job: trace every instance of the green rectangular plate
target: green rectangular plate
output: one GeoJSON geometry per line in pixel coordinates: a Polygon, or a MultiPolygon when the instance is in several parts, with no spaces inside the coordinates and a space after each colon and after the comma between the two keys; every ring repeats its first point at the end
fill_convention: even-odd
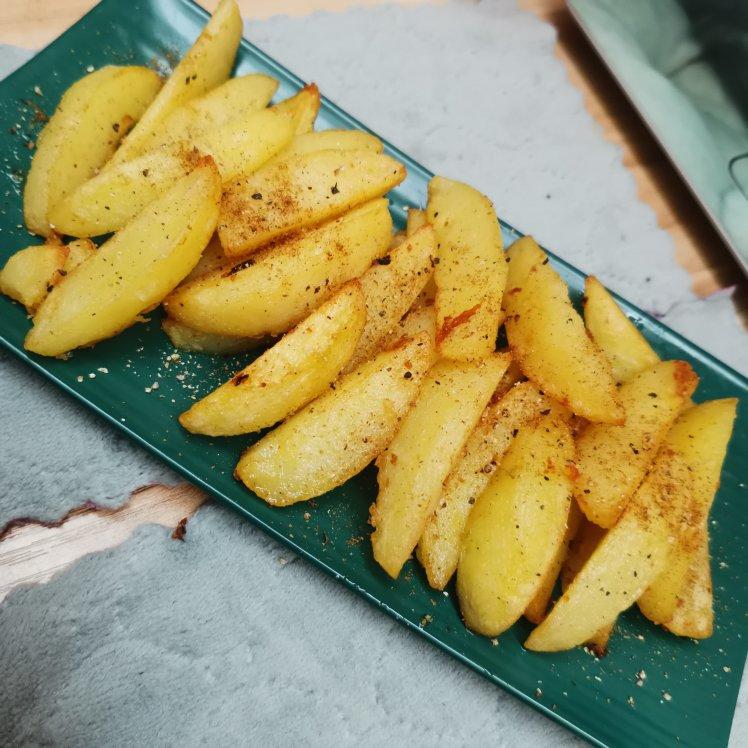
{"type": "MultiPolygon", "coordinates": [[[[160,330],[158,314],[111,340],[61,361],[26,355],[21,344],[30,324],[22,308],[3,297],[0,301],[0,341],[23,360],[167,462],[173,468],[423,636],[507,690],[596,744],[605,745],[726,745],[746,654],[746,562],[744,486],[748,436],[747,419],[743,407],[730,448],[712,521],[716,622],[714,637],[700,643],[675,638],[653,627],[634,610],[622,616],[608,656],[598,661],[581,649],[554,655],[532,654],[521,646],[531,627],[521,620],[496,643],[469,633],[462,625],[452,589],[447,596],[429,590],[419,567],[411,561],[398,581],[393,582],[374,564],[368,540],[367,511],[377,492],[372,467],[317,502],[273,510],[232,479],[232,469],[249,439],[216,440],[191,436],[180,428],[175,417],[196,397],[203,396],[247,361],[239,357],[222,361],[202,355],[183,355],[180,364],[166,363],[173,350],[160,330]],[[638,671],[648,674],[643,686],[636,686],[638,671]],[[86,377],[103,366],[109,373],[86,377]],[[158,390],[144,392],[156,380],[158,390]]],[[[49,113],[67,87],[83,75],[89,65],[150,62],[187,48],[206,21],[206,13],[188,0],[105,0],[50,46],[0,84],[1,261],[31,240],[22,225],[21,192],[31,155],[25,143],[36,136],[39,127],[31,100],[49,113]],[[34,86],[41,86],[43,97],[34,94],[34,86]]],[[[698,399],[748,395],[748,380],[624,301],[623,306],[662,357],[688,359],[701,377],[698,399]]],[[[408,165],[409,179],[391,194],[393,216],[402,226],[407,206],[423,204],[430,172],[389,145],[387,150],[408,165]]],[[[282,80],[278,98],[292,94],[303,82],[246,41],[239,51],[237,72],[262,71],[282,80]]],[[[326,100],[319,117],[321,127],[366,128],[326,100]]],[[[585,275],[554,258],[576,301],[580,296],[585,275]]],[[[507,245],[521,234],[502,223],[507,245]]]]}

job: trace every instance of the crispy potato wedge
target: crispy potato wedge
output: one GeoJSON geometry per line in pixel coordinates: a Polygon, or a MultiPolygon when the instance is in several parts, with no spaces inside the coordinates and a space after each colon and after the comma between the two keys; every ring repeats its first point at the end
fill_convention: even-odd
{"type": "Polygon", "coordinates": [[[670,619],[664,624],[665,628],[675,635],[698,639],[709,638],[713,632],[713,590],[707,529],[703,527],[695,543],[696,547],[685,575],[685,582],[678,595],[678,602],[670,619]]]}
{"type": "Polygon", "coordinates": [[[589,276],[585,283],[585,292],[583,301],[585,325],[597,347],[603,352],[609,361],[614,379],[619,383],[625,382],[641,371],[653,367],[660,359],[633,323],[624,313],[604,286],[594,276],[589,276]]]}
{"type": "Polygon", "coordinates": [[[69,251],[67,247],[57,242],[49,242],[42,245],[33,245],[20,250],[10,257],[0,272],[0,292],[21,303],[31,313],[42,303],[51,288],[63,277],[60,272],[64,267],[69,251]]]}
{"type": "Polygon", "coordinates": [[[457,569],[460,546],[469,515],[476,500],[485,489],[518,429],[525,424],[538,417],[548,401],[532,383],[524,382],[511,389],[499,400],[487,406],[447,478],[433,514],[429,517],[417,548],[417,558],[425,569],[429,584],[436,589],[443,590],[457,569]]]}
{"type": "Polygon", "coordinates": [[[282,424],[247,450],[238,463],[235,474],[247,487],[271,505],[284,506],[318,496],[340,485],[359,472],[387,446],[416,396],[432,356],[431,345],[426,334],[422,334],[380,355],[339,380],[335,386],[282,424]]]}
{"type": "MultiPolygon", "coordinates": [[[[496,400],[502,397],[513,387],[519,382],[525,379],[518,365],[514,359],[512,359],[494,394],[494,399],[496,400]]],[[[502,349],[498,352],[505,352],[509,353],[508,349],[502,349]]],[[[553,405],[558,405],[554,400],[553,405]]]]}
{"type": "Polygon", "coordinates": [[[570,545],[580,526],[583,515],[576,502],[572,500],[563,538],[550,564],[542,575],[539,587],[524,612],[525,618],[537,625],[545,618],[553,593],[555,586],[563,565],[568,555],[570,545]]]}
{"type": "Polygon", "coordinates": [[[598,423],[589,424],[578,439],[577,466],[579,473],[575,486],[575,497],[587,518],[606,529],[614,526],[645,474],[656,453],[682,409],[689,401],[699,380],[689,365],[681,361],[660,362],[636,375],[620,387],[618,398],[625,412],[625,424],[620,426],[598,423]]]}
{"type": "Polygon", "coordinates": [[[89,239],[77,239],[72,241],[67,244],[68,254],[63,267],[63,276],[71,272],[82,263],[94,255],[97,249],[96,245],[89,239]]]}
{"type": "Polygon", "coordinates": [[[333,297],[319,307],[306,319],[258,358],[179,417],[180,424],[189,432],[217,436],[228,436],[254,432],[273,425],[298,410],[328,389],[338,376],[353,352],[366,322],[366,306],[361,284],[357,281],[352,281],[339,290],[333,297]]]}
{"type": "Polygon", "coordinates": [[[413,234],[423,226],[427,224],[428,222],[427,216],[425,210],[413,208],[409,208],[407,213],[406,234],[409,236],[413,234]]]}
{"type": "Polygon", "coordinates": [[[364,150],[350,151],[327,150],[302,154],[277,161],[249,176],[238,179],[225,187],[222,203],[219,236],[227,256],[245,255],[276,238],[340,215],[360,204],[382,195],[405,179],[405,168],[389,156],[364,150]]]}
{"type": "MultiPolygon", "coordinates": [[[[691,503],[686,508],[686,519],[665,568],[638,600],[639,608],[647,618],[666,627],[678,609],[683,607],[681,596],[689,592],[689,573],[694,568],[698,571],[698,561],[703,558],[703,546],[708,540],[706,529],[707,519],[719,484],[723,462],[731,435],[737,407],[736,398],[710,401],[691,407],[676,422],[667,437],[667,445],[681,455],[689,469],[691,503]]],[[[709,623],[704,623],[701,628],[706,629],[709,623]]]]}
{"type": "Polygon", "coordinates": [[[387,252],[392,226],[386,200],[380,199],[369,203],[317,228],[256,253],[249,259],[181,286],[165,300],[165,306],[170,316],[189,326],[216,334],[251,337],[280,334],[301,320],[345,282],[362,274],[374,260],[387,252]]]}
{"type": "Polygon", "coordinates": [[[24,190],[24,216],[27,227],[34,233],[46,236],[51,232],[49,213],[52,208],[80,185],[96,173],[112,155],[129,126],[140,118],[161,87],[161,78],[149,68],[130,66],[126,67],[106,66],[86,76],[72,85],[63,96],[57,108],[37,139],[36,148],[24,190]]]}
{"type": "Polygon", "coordinates": [[[255,113],[243,120],[234,120],[197,138],[190,144],[182,143],[174,150],[158,149],[147,152],[136,158],[111,165],[77,188],[50,211],[50,219],[61,233],[77,236],[94,236],[119,230],[147,205],[168,190],[176,180],[188,174],[205,155],[213,156],[224,181],[232,179],[240,171],[251,171],[263,165],[284,147],[292,138],[292,122],[286,115],[267,109],[255,113]]]}
{"type": "Polygon", "coordinates": [[[569,468],[574,455],[572,435],[565,423],[544,417],[521,428],[487,487],[477,499],[469,518],[461,544],[456,583],[462,615],[466,626],[475,632],[487,636],[497,636],[517,621],[537,592],[563,541],[570,511],[572,482],[569,468]]]}
{"type": "Polygon", "coordinates": [[[253,350],[267,342],[264,338],[249,338],[226,336],[196,330],[166,316],[162,322],[162,329],[174,347],[184,351],[217,355],[232,355],[247,352],[253,350]]]}
{"type": "Polygon", "coordinates": [[[428,373],[417,399],[388,448],[377,458],[379,493],[370,513],[370,522],[373,527],[372,542],[375,560],[391,577],[396,578],[417,544],[441,494],[443,484],[508,364],[507,355],[496,354],[479,362],[438,361],[428,373]]]}
{"type": "Polygon", "coordinates": [[[23,343],[28,350],[42,355],[57,356],[79,347],[89,345],[116,334],[136,322],[141,313],[159,303],[195,266],[216,225],[221,186],[218,171],[213,162],[208,159],[189,175],[180,180],[164,195],[145,209],[128,226],[99,248],[96,253],[64,278],[42,303],[34,318],[34,325],[23,343]]]}
{"type": "Polygon", "coordinates": [[[413,308],[401,319],[396,327],[385,339],[381,345],[384,350],[394,345],[402,339],[415,336],[421,332],[427,333],[435,348],[436,317],[433,305],[426,305],[413,308]]]}
{"type": "Polygon", "coordinates": [[[366,150],[377,153],[383,153],[383,144],[375,135],[357,130],[331,130],[303,133],[296,135],[287,147],[278,155],[278,159],[291,156],[327,150],[345,151],[350,150],[366,150]]]}
{"type": "Polygon", "coordinates": [[[211,130],[219,128],[233,120],[241,120],[265,108],[278,88],[278,81],[262,74],[249,74],[230,79],[207,93],[173,110],[164,121],[162,126],[145,139],[141,145],[140,152],[144,153],[159,148],[172,148],[181,141],[189,141],[211,130]]]}
{"type": "MultiPolygon", "coordinates": [[[[569,586],[600,543],[607,531],[586,519],[578,509],[580,522],[576,533],[569,546],[568,554],[564,560],[561,571],[561,588],[563,593],[569,586]]],[[[584,644],[599,658],[604,657],[608,650],[609,641],[615,625],[615,621],[604,626],[593,634],[584,644]]]]}
{"type": "Polygon", "coordinates": [[[666,447],[661,448],[651,470],[630,501],[617,524],[605,536],[545,619],[531,634],[524,646],[532,651],[556,651],[568,649],[589,641],[600,629],[614,623],[619,613],[631,606],[664,568],[671,550],[671,542],[678,532],[682,511],[689,501],[687,495],[688,467],[677,452],[666,447]]]}
{"type": "Polygon", "coordinates": [[[366,303],[366,324],[353,354],[345,369],[349,372],[381,350],[383,341],[395,330],[433,272],[433,261],[435,254],[434,234],[431,228],[426,226],[401,243],[387,255],[379,259],[360,279],[366,303]]]}
{"type": "Polygon", "coordinates": [[[509,346],[523,373],[543,390],[578,415],[594,422],[621,424],[624,418],[624,411],[618,400],[615,384],[608,361],[588,337],[581,319],[571,304],[565,283],[548,264],[548,259],[531,237],[523,237],[508,249],[509,269],[504,305],[506,316],[506,329],[509,346]]]}
{"type": "Polygon", "coordinates": [[[226,81],[229,76],[241,38],[242,30],[242,20],[235,0],[221,0],[212,17],[190,49],[185,54],[153,101],[112,158],[111,163],[118,163],[135,158],[143,154],[154,133],[158,132],[169,115],[178,107],[208,92],[226,81]]]}
{"type": "Polygon", "coordinates": [[[498,329],[503,319],[501,304],[507,277],[507,270],[500,227],[491,200],[466,184],[435,176],[429,183],[427,218],[435,230],[439,263],[435,270],[437,329],[437,346],[441,356],[459,360],[473,360],[485,357],[495,350],[498,329]]]}
{"type": "Polygon", "coordinates": [[[299,135],[312,132],[321,102],[320,93],[316,84],[312,83],[305,86],[295,95],[274,105],[274,109],[290,114],[295,124],[295,134],[299,135]]]}
{"type": "Polygon", "coordinates": [[[183,284],[189,283],[194,280],[223,269],[228,269],[234,265],[225,256],[217,234],[214,234],[204,250],[197,264],[188,276],[184,279],[183,284]]]}

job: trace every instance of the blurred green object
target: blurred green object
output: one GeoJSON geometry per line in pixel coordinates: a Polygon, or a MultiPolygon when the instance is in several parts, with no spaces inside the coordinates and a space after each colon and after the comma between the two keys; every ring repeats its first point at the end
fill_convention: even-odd
{"type": "Polygon", "coordinates": [[[567,0],[573,15],[685,180],[738,260],[744,271],[748,273],[748,78],[748,2],[743,0],[567,0]]]}

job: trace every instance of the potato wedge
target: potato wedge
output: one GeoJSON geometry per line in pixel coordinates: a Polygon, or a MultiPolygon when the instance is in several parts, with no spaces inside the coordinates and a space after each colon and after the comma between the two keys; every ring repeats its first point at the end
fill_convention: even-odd
{"type": "Polygon", "coordinates": [[[359,472],[386,447],[416,396],[432,356],[431,346],[426,335],[421,334],[380,355],[339,380],[334,388],[309,404],[247,450],[238,463],[235,474],[247,487],[271,505],[284,506],[318,496],[340,485],[359,472]]]}
{"type": "Polygon", "coordinates": [[[558,275],[547,263],[548,259],[531,237],[523,237],[508,249],[509,271],[504,302],[507,338],[513,355],[525,375],[555,399],[589,421],[617,424],[623,423],[624,413],[619,401],[608,361],[588,337],[581,319],[570,303],[567,287],[558,275]]]}
{"type": "Polygon", "coordinates": [[[284,158],[290,156],[328,150],[346,151],[351,150],[366,150],[376,153],[383,153],[383,144],[375,135],[357,130],[331,130],[304,133],[296,135],[290,143],[277,158],[284,158]]]}
{"type": "Polygon", "coordinates": [[[219,240],[217,234],[214,234],[204,250],[197,264],[188,276],[184,279],[183,284],[185,284],[202,277],[223,269],[228,270],[234,265],[225,256],[219,240]]]}
{"type": "Polygon", "coordinates": [[[437,329],[437,346],[441,356],[459,360],[473,360],[485,357],[495,350],[498,330],[503,318],[501,304],[507,277],[507,270],[500,227],[493,205],[487,197],[465,184],[435,176],[429,183],[427,218],[435,230],[439,263],[435,270],[437,329]]]}
{"type": "Polygon", "coordinates": [[[50,211],[50,220],[61,233],[77,236],[94,236],[119,230],[145,207],[171,187],[175,181],[189,173],[205,154],[212,156],[216,162],[224,182],[235,177],[238,171],[252,171],[267,162],[289,142],[292,136],[292,123],[286,115],[267,109],[255,113],[242,120],[233,120],[221,127],[197,137],[191,144],[181,143],[175,150],[159,149],[147,152],[136,158],[109,166],[76,189],[50,211]]]}
{"type": "Polygon", "coordinates": [[[645,474],[656,453],[682,409],[689,401],[699,380],[689,365],[681,361],[660,362],[636,375],[620,387],[618,398],[625,412],[625,424],[620,426],[597,423],[589,424],[578,439],[577,466],[579,473],[575,486],[575,497],[587,518],[606,529],[614,526],[645,474]]]}
{"type": "Polygon", "coordinates": [[[112,155],[129,126],[140,118],[161,87],[161,78],[149,68],[130,66],[126,67],[106,66],[86,76],[72,85],[63,96],[57,108],[38,137],[35,152],[24,190],[24,215],[26,224],[30,231],[46,237],[52,231],[48,211],[97,172],[112,155]]]}
{"type": "Polygon", "coordinates": [[[72,272],[47,296],[34,317],[34,325],[23,343],[28,350],[42,355],[56,356],[114,335],[134,323],[142,312],[160,302],[195,266],[216,225],[221,186],[218,171],[213,161],[208,159],[189,175],[180,180],[164,195],[145,209],[128,226],[99,248],[95,254],[72,272]]]}
{"type": "Polygon", "coordinates": [[[460,546],[469,515],[476,500],[485,489],[518,429],[525,424],[537,418],[549,402],[532,383],[524,382],[511,389],[500,399],[487,406],[447,478],[433,514],[428,519],[417,548],[417,558],[425,569],[429,584],[436,589],[443,590],[457,569],[460,546]]]}
{"type": "Polygon", "coordinates": [[[273,109],[290,114],[295,124],[295,134],[299,135],[312,132],[321,102],[320,93],[316,84],[312,83],[305,86],[295,95],[276,104],[273,109]]]}
{"type": "Polygon", "coordinates": [[[340,215],[354,207],[385,193],[405,178],[405,168],[389,156],[368,151],[338,151],[329,150],[302,154],[277,161],[249,176],[238,179],[225,187],[222,203],[219,236],[227,256],[245,255],[278,237],[340,215]]]}
{"type": "Polygon", "coordinates": [[[545,618],[553,593],[557,581],[564,563],[568,555],[570,546],[580,526],[583,515],[576,502],[572,500],[563,538],[551,562],[543,574],[538,588],[524,612],[525,618],[537,625],[545,618]]]}
{"type": "Polygon", "coordinates": [[[524,646],[532,651],[556,651],[568,649],[588,641],[601,629],[614,623],[619,613],[631,606],[664,568],[671,550],[671,542],[678,532],[681,513],[688,503],[687,492],[688,467],[675,450],[662,447],[649,473],[628,504],[616,526],[608,532],[545,619],[531,634],[524,646]]]}
{"type": "Polygon", "coordinates": [[[352,281],[339,290],[333,297],[319,307],[306,319],[257,359],[211,393],[196,403],[179,417],[180,424],[189,432],[217,436],[228,436],[254,432],[273,425],[295,412],[328,389],[338,376],[353,352],[366,322],[366,306],[361,284],[357,281],[352,281]]]}
{"type": "Polygon", "coordinates": [[[177,65],[156,97],[114,155],[110,163],[118,163],[135,158],[143,154],[153,134],[159,131],[167,117],[178,107],[208,92],[226,81],[231,71],[242,34],[242,20],[235,0],[221,0],[212,17],[195,42],[177,65]]]}
{"type": "MultiPolygon", "coordinates": [[[[575,536],[569,546],[569,550],[561,568],[561,588],[563,593],[569,586],[600,543],[607,531],[586,519],[579,509],[580,523],[575,536]]],[[[608,650],[609,641],[615,626],[615,621],[604,626],[594,633],[584,644],[599,658],[604,657],[608,650]]]]}
{"type": "Polygon", "coordinates": [[[360,279],[366,303],[366,324],[353,354],[344,370],[349,372],[381,350],[383,341],[395,330],[433,272],[433,261],[435,254],[434,234],[431,228],[426,226],[401,243],[388,254],[378,260],[360,279]]]}
{"type": "Polygon", "coordinates": [[[425,305],[412,308],[399,322],[395,329],[388,335],[382,343],[383,350],[390,347],[403,338],[412,337],[421,332],[426,332],[429,336],[430,341],[435,345],[436,320],[435,311],[432,305],[425,305]]]}
{"type": "Polygon", "coordinates": [[[412,207],[408,209],[407,215],[406,232],[408,236],[412,235],[420,228],[428,223],[426,212],[423,210],[412,207]]]}
{"type": "Polygon", "coordinates": [[[264,109],[278,88],[278,81],[268,76],[260,74],[249,74],[230,79],[207,93],[173,110],[164,121],[161,127],[144,140],[140,147],[140,152],[144,153],[159,148],[172,148],[181,141],[189,141],[212,130],[219,128],[233,120],[242,120],[254,113],[264,109]]]}
{"type": "Polygon", "coordinates": [[[61,272],[64,267],[69,251],[67,247],[57,242],[49,242],[42,245],[33,245],[20,250],[11,256],[0,272],[0,292],[21,303],[31,314],[39,306],[52,288],[62,277],[61,272]]]}
{"type": "Polygon", "coordinates": [[[572,484],[570,466],[574,453],[572,437],[567,425],[547,416],[521,428],[483,493],[479,496],[470,514],[461,544],[456,584],[462,615],[466,626],[476,633],[496,637],[515,623],[526,609],[541,585],[543,576],[553,562],[565,535],[570,508],[572,484]]]}
{"type": "Polygon", "coordinates": [[[667,445],[681,455],[689,469],[691,503],[686,508],[686,520],[665,568],[638,600],[639,608],[647,618],[666,627],[678,609],[683,607],[681,596],[688,593],[689,573],[703,556],[702,546],[708,539],[706,528],[709,512],[719,485],[723,462],[731,435],[737,407],[736,398],[710,401],[691,407],[676,422],[667,437],[667,445]]]}
{"type": "Polygon", "coordinates": [[[696,548],[685,576],[685,582],[678,595],[678,603],[670,619],[664,624],[665,628],[675,635],[698,639],[709,638],[713,632],[713,591],[707,529],[703,528],[695,544],[696,548]]]}
{"type": "Polygon", "coordinates": [[[593,340],[609,361],[614,379],[619,383],[625,382],[641,371],[655,365],[660,359],[633,323],[624,313],[604,286],[595,277],[591,276],[586,279],[583,303],[585,325],[593,340]]]}
{"type": "Polygon", "coordinates": [[[345,282],[362,274],[374,260],[388,252],[392,223],[386,200],[382,199],[368,203],[345,215],[297,237],[291,238],[259,252],[229,269],[213,273],[181,286],[165,300],[165,306],[170,316],[189,326],[216,334],[251,337],[280,334],[301,320],[345,282]]]}
{"type": "Polygon", "coordinates": [[[63,276],[71,272],[83,262],[93,256],[97,249],[96,245],[89,239],[77,239],[67,243],[68,254],[63,267],[63,276]]]}
{"type": "Polygon", "coordinates": [[[253,350],[267,342],[265,338],[246,338],[217,335],[196,330],[166,316],[162,322],[162,329],[174,347],[184,351],[217,355],[232,355],[247,352],[253,350]]]}
{"type": "Polygon", "coordinates": [[[417,544],[441,494],[443,483],[481,415],[508,364],[508,355],[496,354],[479,362],[438,361],[430,370],[416,401],[388,448],[377,459],[379,491],[376,502],[370,509],[370,524],[375,528],[371,538],[375,560],[391,577],[396,578],[417,544]]]}

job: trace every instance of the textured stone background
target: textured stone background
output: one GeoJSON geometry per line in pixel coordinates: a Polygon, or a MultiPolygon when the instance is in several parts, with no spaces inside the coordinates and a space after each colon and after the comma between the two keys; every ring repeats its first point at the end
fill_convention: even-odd
{"type": "MultiPolygon", "coordinates": [[[[397,744],[576,744],[567,732],[418,639],[302,561],[293,563],[289,553],[222,507],[206,506],[188,523],[187,543],[173,543],[164,528],[144,527],[123,546],[85,559],[47,585],[13,593],[0,609],[0,733],[10,742],[74,744],[218,743],[397,744]]],[[[743,372],[748,371],[748,347],[727,293],[699,301],[689,290],[689,277],[675,263],[671,241],[657,226],[651,210],[637,201],[633,182],[616,148],[604,141],[553,53],[553,30],[508,2],[412,8],[386,7],[251,24],[247,36],[307,79],[318,81],[324,93],[433,170],[471,182],[491,196],[502,215],[584,270],[598,274],[604,282],[743,372]]],[[[1,429],[3,505],[0,522],[18,512],[53,517],[86,499],[117,501],[135,484],[171,480],[169,472],[16,362],[0,358],[0,398],[12,408],[1,429]],[[47,454],[31,463],[30,452],[41,444],[47,454]],[[90,467],[81,473],[70,470],[83,456],[90,467]]],[[[735,746],[748,742],[744,707],[732,733],[735,746]]],[[[2,57],[6,70],[23,55],[7,48],[2,57]]]]}

